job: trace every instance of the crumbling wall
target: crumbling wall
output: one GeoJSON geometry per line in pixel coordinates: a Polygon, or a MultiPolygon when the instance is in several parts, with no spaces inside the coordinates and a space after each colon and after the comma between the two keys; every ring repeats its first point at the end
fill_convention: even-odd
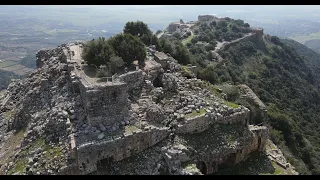
{"type": "Polygon", "coordinates": [[[137,70],[139,71],[132,71],[125,74],[119,76],[120,83],[121,82],[123,82],[127,84],[127,91],[129,95],[129,97],[138,96],[141,92],[142,87],[144,82],[144,74],[142,70],[137,70]]]}
{"type": "Polygon", "coordinates": [[[212,15],[199,15],[198,17],[198,21],[201,22],[213,21],[217,21],[220,19],[212,15]]]}
{"type": "Polygon", "coordinates": [[[247,126],[249,122],[249,112],[251,112],[247,109],[244,109],[240,112],[236,112],[232,114],[225,116],[220,116],[214,113],[209,113],[194,117],[194,118],[187,119],[183,124],[178,125],[178,129],[177,129],[176,133],[184,134],[191,133],[195,133],[202,132],[210,128],[210,125],[214,123],[229,124],[242,124],[243,126],[247,126]]]}
{"type": "Polygon", "coordinates": [[[179,29],[180,29],[181,24],[177,22],[176,23],[174,22],[172,23],[170,23],[168,27],[168,32],[171,33],[172,33],[178,30],[179,29]]]}
{"type": "Polygon", "coordinates": [[[189,133],[195,133],[202,132],[210,127],[209,125],[212,123],[212,119],[208,116],[204,114],[203,115],[192,118],[185,121],[185,124],[179,125],[177,131],[176,129],[176,133],[184,134],[189,133]]]}
{"type": "Polygon", "coordinates": [[[265,105],[263,103],[257,96],[247,85],[243,84],[238,86],[240,93],[239,102],[250,109],[250,118],[252,122],[250,123],[257,122],[263,122],[267,116],[267,109],[265,105]]]}
{"type": "Polygon", "coordinates": [[[233,149],[230,145],[230,147],[223,150],[210,152],[206,153],[196,153],[194,157],[198,162],[202,162],[206,167],[207,171],[206,174],[211,174],[219,170],[219,166],[224,165],[230,165],[228,166],[234,165],[246,160],[252,152],[257,151],[264,151],[266,143],[268,139],[268,129],[264,126],[249,126],[249,132],[244,139],[240,139],[240,146],[235,145],[233,149]]]}
{"type": "Polygon", "coordinates": [[[85,174],[92,172],[97,170],[97,162],[104,159],[109,158],[115,161],[119,161],[125,158],[127,158],[144,150],[152,146],[166,138],[168,136],[169,132],[167,128],[159,128],[151,127],[151,129],[147,131],[139,131],[133,134],[128,134],[124,136],[113,137],[109,137],[104,141],[88,143],[77,148],[79,170],[80,169],[85,174]]]}
{"type": "Polygon", "coordinates": [[[127,89],[127,85],[123,83],[118,83],[111,85],[106,85],[100,84],[99,86],[91,87],[85,86],[84,83],[81,83],[80,88],[81,95],[83,102],[84,108],[86,112],[87,118],[89,122],[92,126],[96,126],[100,123],[107,127],[111,127],[111,126],[115,127],[119,126],[121,121],[125,121],[125,118],[128,117],[128,104],[127,100],[128,96],[127,89]]]}

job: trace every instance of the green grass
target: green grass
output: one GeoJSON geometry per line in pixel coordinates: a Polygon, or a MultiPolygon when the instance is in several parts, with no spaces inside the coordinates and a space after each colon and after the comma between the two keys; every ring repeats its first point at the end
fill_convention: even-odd
{"type": "Polygon", "coordinates": [[[197,171],[197,169],[196,164],[192,163],[193,164],[189,164],[183,169],[186,169],[188,171],[197,171]]]}
{"type": "Polygon", "coordinates": [[[181,74],[186,77],[192,77],[192,75],[193,73],[189,70],[187,66],[182,66],[181,74]]]}
{"type": "Polygon", "coordinates": [[[223,102],[229,107],[234,108],[238,108],[239,106],[240,105],[227,101],[223,102]]]}
{"type": "MultiPolygon", "coordinates": [[[[43,138],[40,138],[35,141],[31,143],[30,147],[22,150],[20,153],[21,156],[20,157],[16,162],[14,168],[9,171],[8,174],[12,174],[16,173],[21,172],[23,171],[27,164],[28,154],[31,151],[33,151],[41,147],[42,149],[43,147],[43,151],[46,151],[46,154],[40,158],[44,158],[48,160],[49,161],[54,159],[54,157],[58,157],[62,156],[62,150],[60,146],[57,146],[53,147],[48,145],[43,138]]],[[[39,167],[40,169],[43,167],[39,167]]]]}
{"type": "Polygon", "coordinates": [[[125,131],[126,133],[130,133],[135,132],[139,130],[139,128],[136,128],[138,127],[131,125],[127,125],[129,126],[125,126],[125,131]]]}
{"type": "Polygon", "coordinates": [[[307,41],[315,39],[320,39],[320,31],[318,32],[307,35],[303,35],[290,37],[290,39],[292,39],[299,42],[303,44],[307,41]]]}
{"type": "Polygon", "coordinates": [[[190,42],[191,42],[191,40],[194,36],[195,35],[190,35],[190,36],[183,40],[182,43],[185,45],[190,42]]]}
{"type": "Polygon", "coordinates": [[[231,134],[229,134],[227,138],[227,142],[231,144],[235,142],[236,140],[235,136],[231,134]]]}
{"type": "Polygon", "coordinates": [[[200,109],[200,110],[199,114],[198,112],[194,110],[194,111],[191,112],[193,113],[186,114],[185,117],[187,119],[191,118],[205,114],[205,112],[206,112],[204,108],[200,109]]]}
{"type": "Polygon", "coordinates": [[[19,171],[19,173],[23,172],[24,169],[27,165],[27,161],[24,157],[24,159],[19,159],[18,162],[17,161],[13,169],[12,169],[7,173],[10,175],[15,174],[13,173],[18,173],[19,171]]]}

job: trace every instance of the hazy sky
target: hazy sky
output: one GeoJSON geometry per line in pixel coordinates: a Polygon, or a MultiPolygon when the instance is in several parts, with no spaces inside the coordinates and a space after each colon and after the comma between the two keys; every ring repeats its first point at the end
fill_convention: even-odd
{"type": "Polygon", "coordinates": [[[123,22],[137,20],[141,20],[150,23],[161,23],[165,24],[170,22],[179,20],[180,18],[187,21],[192,20],[196,20],[198,15],[205,14],[214,14],[220,17],[226,17],[226,16],[237,19],[242,19],[246,21],[267,21],[285,19],[301,19],[319,22],[320,12],[320,5],[52,5],[48,6],[40,5],[26,5],[16,6],[2,5],[0,8],[0,15],[17,15],[17,14],[27,17],[45,18],[68,21],[69,20],[75,22],[75,18],[79,19],[79,22],[90,21],[97,24],[102,23],[101,19],[107,21],[116,21],[123,22]],[[67,17],[64,16],[68,13],[67,17]]]}

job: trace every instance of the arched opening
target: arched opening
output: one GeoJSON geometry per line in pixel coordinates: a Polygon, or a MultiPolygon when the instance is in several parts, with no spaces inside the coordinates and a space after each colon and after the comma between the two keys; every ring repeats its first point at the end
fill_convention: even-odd
{"type": "Polygon", "coordinates": [[[157,76],[154,80],[153,82],[153,86],[156,87],[162,87],[163,86],[161,80],[160,81],[160,76],[157,76]]]}
{"type": "Polygon", "coordinates": [[[202,174],[206,175],[207,173],[207,167],[205,162],[201,161],[197,161],[196,163],[196,167],[199,169],[202,174]]]}
{"type": "Polygon", "coordinates": [[[218,168],[219,170],[228,168],[229,167],[235,164],[236,160],[236,153],[231,153],[228,157],[223,163],[218,166],[218,168]]]}
{"type": "Polygon", "coordinates": [[[98,169],[107,169],[111,167],[111,165],[114,161],[113,157],[110,157],[103,159],[97,162],[97,165],[98,169]]]}

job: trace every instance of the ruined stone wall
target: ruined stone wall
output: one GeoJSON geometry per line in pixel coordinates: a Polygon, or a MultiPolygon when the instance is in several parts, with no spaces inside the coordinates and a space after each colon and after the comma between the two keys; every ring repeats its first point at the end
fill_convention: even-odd
{"type": "Polygon", "coordinates": [[[250,109],[250,118],[252,122],[252,123],[257,122],[263,122],[267,117],[267,109],[265,105],[263,103],[251,89],[246,85],[243,84],[238,86],[240,93],[239,102],[250,109]]]}
{"type": "Polygon", "coordinates": [[[168,27],[168,32],[171,33],[175,32],[176,30],[180,28],[180,24],[178,23],[170,23],[168,27]]]}
{"type": "Polygon", "coordinates": [[[179,125],[177,130],[176,133],[184,134],[189,133],[196,133],[201,132],[209,128],[211,126],[208,126],[212,123],[212,119],[204,114],[203,115],[195,117],[191,119],[188,119],[185,124],[179,125]]]}
{"type": "Polygon", "coordinates": [[[249,124],[250,112],[248,109],[245,109],[240,112],[236,112],[232,114],[218,118],[217,118],[216,122],[218,123],[225,124],[240,124],[247,125],[249,124]]]}
{"type": "Polygon", "coordinates": [[[129,97],[132,96],[137,96],[139,95],[143,85],[144,81],[144,75],[142,70],[137,70],[139,71],[132,71],[125,74],[119,76],[120,83],[121,82],[123,82],[127,84],[127,91],[129,95],[129,97]]]}
{"type": "Polygon", "coordinates": [[[168,136],[169,132],[167,128],[162,128],[158,129],[158,128],[153,127],[147,131],[138,131],[132,134],[128,134],[123,137],[120,136],[116,137],[110,137],[104,141],[88,143],[77,148],[78,161],[79,169],[85,174],[92,172],[97,170],[97,165],[98,161],[108,158],[110,158],[114,161],[119,161],[125,158],[127,158],[144,150],[152,146],[166,138],[168,136]]]}
{"type": "Polygon", "coordinates": [[[128,104],[127,100],[128,96],[127,91],[127,85],[123,83],[118,83],[111,85],[102,85],[92,87],[88,86],[85,86],[85,83],[81,83],[80,86],[81,97],[82,97],[84,108],[86,112],[87,118],[89,122],[92,126],[96,126],[100,123],[107,127],[119,127],[121,121],[124,121],[124,117],[128,117],[128,104]]]}
{"type": "Polygon", "coordinates": [[[199,23],[200,22],[215,21],[219,20],[220,19],[212,15],[199,15],[198,18],[199,23]]]}
{"type": "Polygon", "coordinates": [[[223,44],[219,51],[223,50],[224,49],[228,48],[232,45],[235,45],[241,42],[246,41],[251,41],[256,39],[257,38],[255,34],[250,34],[252,35],[249,35],[245,37],[243,37],[243,38],[236,41],[235,41],[228,43],[223,44]]]}
{"type": "Polygon", "coordinates": [[[265,126],[261,126],[259,127],[254,128],[256,129],[251,129],[251,131],[253,135],[251,139],[251,141],[248,146],[246,146],[242,149],[236,153],[235,164],[245,160],[249,155],[251,153],[255,151],[264,151],[266,146],[265,146],[268,139],[268,130],[265,126]]]}
{"type": "Polygon", "coordinates": [[[203,154],[196,154],[197,160],[202,162],[206,165],[207,170],[206,174],[211,174],[218,171],[219,165],[226,163],[232,163],[228,165],[233,165],[237,164],[246,160],[252,152],[257,151],[263,151],[265,150],[265,146],[268,139],[269,135],[268,129],[264,126],[251,126],[250,124],[249,128],[250,132],[249,130],[250,135],[246,135],[245,139],[240,140],[243,142],[241,146],[235,146],[234,148],[230,148],[226,149],[222,152],[218,152],[203,154]]]}
{"type": "Polygon", "coordinates": [[[181,134],[194,133],[202,132],[209,128],[211,124],[215,123],[228,124],[241,124],[245,126],[248,125],[249,121],[250,111],[246,109],[239,112],[238,112],[231,114],[227,116],[219,116],[212,114],[209,113],[205,114],[186,120],[184,124],[182,124],[178,125],[178,128],[176,132],[181,134]]]}
{"type": "Polygon", "coordinates": [[[228,48],[232,45],[235,45],[241,42],[246,41],[260,42],[262,41],[263,31],[261,30],[262,31],[257,30],[253,30],[253,33],[240,39],[227,43],[223,44],[221,48],[218,50],[220,51],[226,48],[228,48]]]}
{"type": "Polygon", "coordinates": [[[58,47],[53,49],[49,49],[41,50],[36,53],[36,62],[37,68],[41,68],[44,64],[45,61],[53,61],[57,59],[61,62],[64,63],[68,62],[67,61],[67,57],[64,52],[63,49],[63,47],[59,46],[58,47]]]}

